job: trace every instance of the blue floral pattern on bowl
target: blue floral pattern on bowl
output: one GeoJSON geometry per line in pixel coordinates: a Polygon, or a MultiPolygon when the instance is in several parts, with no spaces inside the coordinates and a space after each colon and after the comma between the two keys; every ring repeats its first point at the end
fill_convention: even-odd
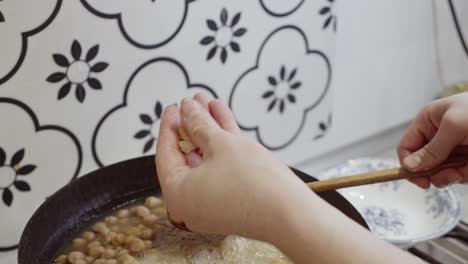
{"type": "MultiPolygon", "coordinates": [[[[427,240],[439,237],[452,230],[460,220],[460,205],[458,197],[451,188],[438,189],[433,187],[425,191],[404,180],[382,183],[337,190],[359,210],[375,235],[390,242],[404,247],[427,240]]],[[[318,179],[327,179],[392,168],[400,166],[399,161],[392,159],[360,158],[361,159],[350,160],[343,164],[328,169],[318,174],[318,179]]]]}
{"type": "Polygon", "coordinates": [[[370,225],[371,231],[381,237],[384,236],[388,231],[396,235],[402,235],[406,234],[406,231],[404,221],[404,216],[399,210],[395,209],[386,209],[374,206],[370,206],[372,207],[367,207],[361,212],[363,216],[370,225]]]}
{"type": "Polygon", "coordinates": [[[427,213],[432,215],[433,218],[436,219],[442,216],[444,213],[452,215],[455,215],[457,210],[460,209],[453,204],[450,200],[451,194],[448,189],[433,189],[428,191],[427,191],[425,199],[427,207],[427,213]]]}

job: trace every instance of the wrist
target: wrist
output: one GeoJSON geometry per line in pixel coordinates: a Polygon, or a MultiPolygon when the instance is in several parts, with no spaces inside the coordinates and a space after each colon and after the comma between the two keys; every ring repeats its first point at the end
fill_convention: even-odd
{"type": "Polygon", "coordinates": [[[307,188],[302,182],[298,182],[298,184],[282,185],[282,189],[277,191],[274,196],[275,198],[269,202],[270,206],[256,211],[257,213],[252,218],[257,220],[247,230],[251,231],[247,235],[255,239],[267,242],[279,247],[282,243],[287,242],[296,231],[303,227],[297,224],[307,220],[305,217],[306,212],[312,212],[316,206],[317,201],[321,201],[318,196],[307,188]],[[292,188],[286,188],[286,186],[290,186],[292,188]]]}

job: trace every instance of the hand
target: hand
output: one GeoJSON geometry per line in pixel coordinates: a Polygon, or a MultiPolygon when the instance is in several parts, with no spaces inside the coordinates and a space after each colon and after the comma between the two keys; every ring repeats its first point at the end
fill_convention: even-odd
{"type": "MultiPolygon", "coordinates": [[[[465,146],[468,146],[468,94],[464,93],[431,102],[428,106],[423,109],[412,123],[398,146],[398,154],[400,161],[404,167],[411,171],[421,171],[430,169],[446,160],[451,153],[455,154],[468,153],[465,146]]],[[[468,166],[467,165],[454,169],[445,169],[430,177],[421,177],[409,180],[424,189],[430,188],[431,183],[437,187],[444,187],[456,183],[463,183],[468,181],[468,166]]]]}
{"type": "Polygon", "coordinates": [[[313,195],[303,182],[296,177],[289,168],[277,160],[265,149],[257,143],[242,137],[232,113],[227,106],[218,100],[209,101],[204,94],[197,94],[194,99],[188,98],[182,101],[180,112],[176,105],[166,108],[162,118],[157,148],[156,163],[163,194],[173,219],[184,222],[190,230],[197,232],[223,234],[236,234],[263,240],[268,240],[264,236],[272,226],[278,225],[284,212],[293,203],[292,199],[303,199],[313,195]],[[177,127],[183,126],[193,142],[204,153],[202,158],[194,153],[185,156],[179,149],[177,127]]]}

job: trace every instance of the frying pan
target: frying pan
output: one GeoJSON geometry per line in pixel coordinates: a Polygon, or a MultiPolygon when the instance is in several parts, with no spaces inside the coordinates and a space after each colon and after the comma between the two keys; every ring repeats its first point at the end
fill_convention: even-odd
{"type": "MultiPolygon", "coordinates": [[[[154,156],[147,156],[118,163],[99,169],[84,176],[63,187],[43,203],[33,215],[26,226],[21,237],[18,252],[18,264],[38,264],[51,263],[57,255],[79,231],[85,228],[98,218],[110,211],[147,196],[160,194],[160,187],[156,175],[154,156]]],[[[356,209],[345,199],[335,191],[331,191],[318,194],[322,198],[361,225],[368,228],[367,224],[356,209]]],[[[299,178],[306,182],[315,181],[316,179],[296,169],[291,169],[299,178]]]]}

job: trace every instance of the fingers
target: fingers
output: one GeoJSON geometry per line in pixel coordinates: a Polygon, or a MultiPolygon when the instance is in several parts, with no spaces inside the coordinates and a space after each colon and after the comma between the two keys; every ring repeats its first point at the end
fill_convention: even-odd
{"type": "Polygon", "coordinates": [[[185,155],[186,160],[189,167],[192,168],[198,167],[202,162],[203,160],[201,155],[193,151],[185,155]]]}
{"type": "Polygon", "coordinates": [[[448,168],[450,169],[445,169],[430,177],[430,179],[433,185],[437,187],[442,188],[456,183],[460,183],[463,179],[463,176],[460,171],[454,168],[448,168]]]}
{"type": "Polygon", "coordinates": [[[468,155],[468,146],[464,145],[460,146],[457,146],[452,152],[452,154],[457,155],[468,155]]]}
{"type": "Polygon", "coordinates": [[[449,186],[458,183],[464,183],[468,181],[468,163],[464,166],[459,168],[453,168],[445,169],[430,177],[430,179],[433,185],[440,188],[449,186]]]}
{"type": "Polygon", "coordinates": [[[238,126],[234,116],[232,112],[227,105],[222,102],[221,100],[217,99],[212,100],[210,96],[205,93],[198,93],[193,97],[195,101],[199,102],[203,107],[209,111],[220,127],[229,132],[236,134],[240,134],[240,129],[238,126]]]}
{"type": "Polygon", "coordinates": [[[410,182],[424,189],[428,189],[431,185],[430,179],[427,177],[415,177],[417,178],[413,178],[409,179],[410,182]]]}
{"type": "Polygon", "coordinates": [[[403,163],[406,168],[413,171],[424,170],[430,169],[443,162],[463,139],[463,131],[459,131],[458,127],[450,112],[447,112],[441,119],[440,126],[432,139],[420,149],[403,159],[403,163]]]}
{"type": "Polygon", "coordinates": [[[457,183],[464,183],[468,182],[468,163],[464,166],[459,168],[450,168],[442,170],[434,175],[427,177],[421,177],[410,179],[409,181],[417,185],[422,188],[426,189],[430,187],[431,183],[435,186],[439,188],[443,188],[457,183]]]}
{"type": "Polygon", "coordinates": [[[181,121],[180,115],[177,106],[173,105],[166,108],[162,116],[157,145],[156,163],[158,172],[158,176],[162,187],[164,190],[166,184],[170,178],[174,176],[175,173],[187,168],[185,158],[183,154],[179,149],[178,145],[179,137],[178,139],[177,129],[180,125],[181,121]]]}
{"type": "Polygon", "coordinates": [[[412,153],[422,148],[433,136],[436,133],[437,129],[431,121],[429,117],[429,111],[427,106],[423,111],[420,112],[417,116],[412,122],[404,135],[400,141],[397,151],[400,161],[400,163],[404,165],[403,160],[412,153]]]}
{"type": "Polygon", "coordinates": [[[195,94],[193,98],[198,102],[207,110],[209,109],[209,106],[208,106],[212,98],[205,93],[198,92],[200,93],[195,94]]]}
{"type": "Polygon", "coordinates": [[[182,124],[185,129],[189,135],[193,143],[201,149],[204,154],[209,145],[210,140],[215,134],[221,131],[220,127],[212,117],[208,111],[197,101],[190,98],[185,98],[181,104],[181,110],[182,124]]]}
{"type": "Polygon", "coordinates": [[[240,134],[240,129],[232,112],[227,105],[222,102],[221,100],[217,99],[216,99],[209,102],[209,109],[211,114],[220,126],[222,128],[225,130],[234,134],[240,134]]]}

